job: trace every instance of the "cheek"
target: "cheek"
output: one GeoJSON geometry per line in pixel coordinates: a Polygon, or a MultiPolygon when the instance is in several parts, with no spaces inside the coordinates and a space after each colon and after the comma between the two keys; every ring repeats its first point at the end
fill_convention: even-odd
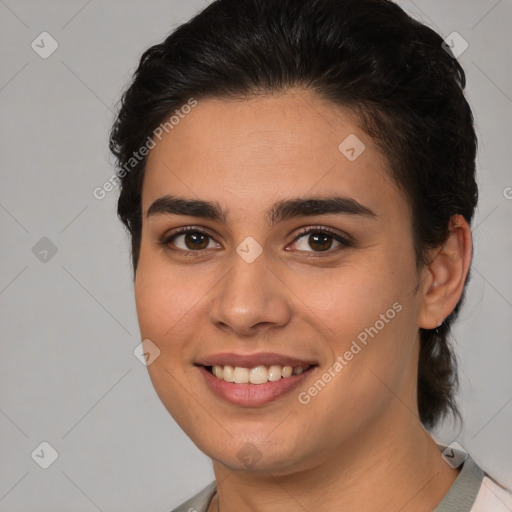
{"type": "Polygon", "coordinates": [[[309,312],[322,322],[334,338],[334,342],[337,346],[337,352],[344,349],[344,345],[366,328],[372,326],[391,308],[389,315],[394,317],[393,303],[404,301],[405,281],[411,279],[404,275],[397,277],[395,269],[382,257],[377,255],[353,262],[330,271],[325,269],[306,272],[302,275],[296,274],[291,277],[293,284],[290,288],[302,299],[306,308],[301,307],[305,312],[309,312]]]}
{"type": "Polygon", "coordinates": [[[148,271],[145,265],[141,262],[138,269],[135,284],[135,298],[138,320],[142,337],[147,338],[161,340],[165,331],[169,329],[174,322],[173,316],[175,311],[173,297],[162,279],[158,279],[158,272],[154,271],[148,271]]]}
{"type": "Polygon", "coordinates": [[[142,337],[154,338],[162,343],[166,343],[174,338],[174,332],[186,323],[187,317],[193,310],[201,307],[201,301],[206,295],[208,287],[204,280],[183,271],[178,267],[166,264],[164,255],[158,252],[145,251],[142,247],[135,283],[135,297],[138,319],[142,337]]]}
{"type": "Polygon", "coordinates": [[[141,338],[151,340],[160,350],[158,357],[147,367],[148,373],[155,391],[168,411],[182,427],[189,431],[192,427],[189,423],[194,412],[190,410],[191,395],[184,391],[183,384],[187,379],[191,370],[188,339],[200,329],[194,321],[194,316],[201,306],[201,299],[205,294],[199,282],[191,283],[188,277],[175,269],[171,272],[170,267],[157,256],[141,251],[134,288],[137,313],[141,338]]]}
{"type": "Polygon", "coordinates": [[[414,351],[417,328],[417,308],[413,292],[417,279],[413,254],[398,257],[391,252],[381,251],[362,261],[328,272],[317,273],[317,280],[311,277],[296,279],[294,289],[299,297],[305,297],[303,310],[312,318],[320,319],[326,328],[326,340],[329,344],[333,360],[339,356],[343,358],[343,369],[336,372],[335,384],[330,387],[333,394],[325,393],[326,404],[340,402],[364,405],[374,397],[376,401],[389,394],[379,377],[389,384],[391,389],[399,387],[405,374],[414,362],[414,351]],[[351,399],[343,390],[351,389],[351,399]],[[357,395],[357,400],[352,400],[357,395]]]}

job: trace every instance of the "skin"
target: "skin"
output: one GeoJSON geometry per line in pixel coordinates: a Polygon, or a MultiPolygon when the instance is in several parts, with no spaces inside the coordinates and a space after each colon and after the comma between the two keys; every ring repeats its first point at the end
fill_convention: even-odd
{"type": "Polygon", "coordinates": [[[307,90],[290,90],[283,94],[242,99],[201,99],[195,108],[149,152],[142,194],[143,218],[141,249],[135,284],[137,313],[143,339],[150,339],[162,352],[147,368],[155,390],[166,408],[194,443],[213,460],[218,489],[209,510],[234,511],[358,510],[373,511],[432,511],[459,474],[443,461],[437,446],[419,422],[416,398],[419,327],[434,328],[453,310],[461,295],[471,259],[471,234],[465,219],[456,215],[447,244],[431,252],[431,265],[417,270],[413,247],[410,206],[390,175],[385,158],[348,112],[329,103],[307,90]],[[225,402],[210,391],[195,364],[200,357],[222,352],[251,353],[270,351],[316,361],[318,365],[297,390],[259,407],[242,407],[225,402]],[[264,214],[275,202],[294,197],[324,197],[335,193],[355,199],[377,214],[373,217],[344,214],[327,214],[289,219],[270,227],[264,214]],[[360,332],[374,324],[396,302],[403,308],[307,405],[297,401],[298,392],[305,391],[347,350],[360,332]],[[228,213],[226,222],[182,215],[162,214],[145,216],[152,202],[164,195],[215,201],[228,213]],[[325,253],[306,234],[298,238],[300,229],[311,226],[329,228],[353,238],[353,246],[340,246],[335,239],[325,253]],[[355,134],[367,147],[355,161],[349,161],[337,147],[350,134],[355,134]],[[189,225],[208,232],[204,246],[182,236],[164,245],[173,230],[189,225]],[[235,250],[248,235],[254,238],[264,251],[253,263],[246,262],[235,250]],[[260,458],[249,468],[236,453],[251,442],[260,458]]]}

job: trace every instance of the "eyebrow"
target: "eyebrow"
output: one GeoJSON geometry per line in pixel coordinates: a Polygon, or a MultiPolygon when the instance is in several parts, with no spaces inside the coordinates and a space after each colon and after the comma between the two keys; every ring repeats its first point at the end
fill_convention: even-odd
{"type": "MultiPolygon", "coordinates": [[[[378,217],[371,209],[352,198],[340,196],[296,198],[282,200],[274,204],[270,209],[265,212],[265,217],[268,223],[272,226],[280,222],[298,217],[331,214],[342,214],[372,218],[378,217]]],[[[166,195],[155,200],[147,210],[146,217],[164,214],[169,215],[181,215],[199,217],[218,221],[225,224],[228,216],[226,211],[217,203],[198,199],[190,199],[166,195]]]]}

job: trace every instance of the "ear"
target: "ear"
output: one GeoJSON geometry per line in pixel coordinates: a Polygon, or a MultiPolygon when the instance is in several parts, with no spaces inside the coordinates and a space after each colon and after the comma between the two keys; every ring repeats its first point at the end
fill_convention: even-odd
{"type": "Polygon", "coordinates": [[[462,215],[455,215],[450,219],[449,236],[443,245],[432,250],[429,265],[423,269],[420,292],[422,296],[418,321],[419,327],[426,329],[433,329],[439,326],[454,309],[462,294],[472,258],[472,242],[471,231],[467,222],[462,215]]]}

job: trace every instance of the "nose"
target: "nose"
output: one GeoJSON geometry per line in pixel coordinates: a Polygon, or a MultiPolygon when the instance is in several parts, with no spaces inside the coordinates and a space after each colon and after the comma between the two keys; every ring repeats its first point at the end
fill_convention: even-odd
{"type": "Polygon", "coordinates": [[[214,294],[210,306],[210,321],[219,329],[239,335],[249,337],[264,334],[271,330],[283,327],[289,323],[292,315],[292,303],[289,290],[273,269],[269,268],[267,259],[263,252],[254,262],[248,263],[236,255],[231,269],[214,289],[214,294]]]}

